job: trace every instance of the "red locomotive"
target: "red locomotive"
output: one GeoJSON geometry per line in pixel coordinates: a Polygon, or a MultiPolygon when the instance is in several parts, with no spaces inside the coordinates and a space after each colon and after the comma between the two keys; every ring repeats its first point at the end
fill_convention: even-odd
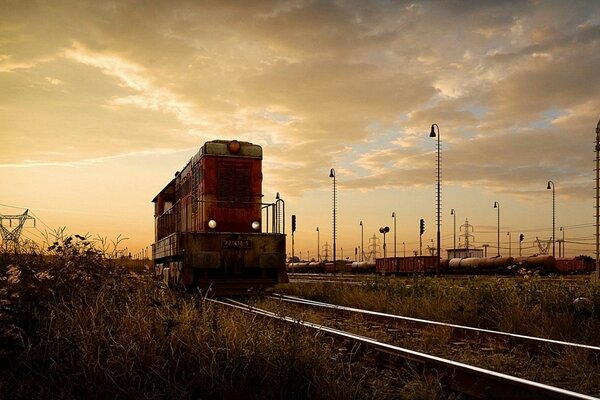
{"type": "Polygon", "coordinates": [[[218,294],[239,294],[267,288],[288,280],[285,269],[285,249],[284,204],[281,198],[270,204],[262,203],[262,147],[247,142],[216,140],[206,142],[199,151],[153,200],[155,208],[155,242],[152,246],[155,273],[167,283],[199,288],[204,291],[211,290],[218,294]]]}

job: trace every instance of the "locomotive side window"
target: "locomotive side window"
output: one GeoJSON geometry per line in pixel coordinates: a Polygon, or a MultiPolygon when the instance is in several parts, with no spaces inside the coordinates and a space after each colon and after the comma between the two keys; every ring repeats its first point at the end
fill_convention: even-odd
{"type": "Polygon", "coordinates": [[[228,202],[222,206],[234,207],[234,203],[236,207],[250,207],[252,199],[251,184],[251,173],[249,165],[243,165],[223,164],[218,166],[217,200],[220,202],[228,202]]]}

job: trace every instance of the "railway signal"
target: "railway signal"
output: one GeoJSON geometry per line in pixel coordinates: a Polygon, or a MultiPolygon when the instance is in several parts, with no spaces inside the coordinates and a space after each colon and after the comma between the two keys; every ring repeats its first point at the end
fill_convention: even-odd
{"type": "Polygon", "coordinates": [[[420,235],[423,235],[425,229],[424,226],[424,219],[420,219],[420,235]]]}
{"type": "Polygon", "coordinates": [[[292,232],[295,232],[296,228],[296,215],[292,215],[291,226],[292,224],[292,232]]]}
{"type": "Polygon", "coordinates": [[[522,243],[524,239],[524,234],[520,234],[519,237],[519,256],[523,255],[521,253],[522,243]]]}

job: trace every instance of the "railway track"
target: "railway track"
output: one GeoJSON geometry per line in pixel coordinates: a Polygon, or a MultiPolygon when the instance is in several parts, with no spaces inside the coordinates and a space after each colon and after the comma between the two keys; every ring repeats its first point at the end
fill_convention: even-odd
{"type": "Polygon", "coordinates": [[[585,351],[594,356],[600,359],[600,347],[591,345],[576,343],[505,332],[429,320],[409,317],[343,306],[279,294],[269,296],[272,299],[307,306],[327,309],[350,313],[360,314],[364,316],[372,317],[381,322],[392,321],[399,321],[413,327],[433,327],[450,328],[454,339],[473,340],[492,342],[506,346],[524,345],[528,351],[532,351],[538,352],[545,349],[559,351],[566,348],[585,351]]]}
{"type": "Polygon", "coordinates": [[[248,313],[278,320],[285,323],[291,323],[316,331],[345,343],[353,343],[352,348],[355,353],[357,348],[362,348],[363,354],[375,353],[379,362],[390,367],[400,368],[406,362],[417,364],[426,369],[436,370],[441,375],[445,376],[450,389],[474,398],[519,399],[596,399],[591,396],[497,372],[413,350],[387,343],[362,335],[306,321],[290,316],[258,308],[245,303],[230,299],[219,300],[215,299],[206,299],[224,306],[235,308],[248,313]]]}

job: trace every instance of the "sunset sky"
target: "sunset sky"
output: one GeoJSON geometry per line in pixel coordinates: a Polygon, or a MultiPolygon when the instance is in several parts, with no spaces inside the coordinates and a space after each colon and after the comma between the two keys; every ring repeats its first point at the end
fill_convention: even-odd
{"type": "Polygon", "coordinates": [[[332,242],[332,182],[328,170],[335,167],[338,193],[338,250],[351,259],[362,237],[359,222],[363,220],[365,241],[382,226],[390,226],[387,242],[393,242],[393,211],[397,214],[398,255],[405,241],[407,254],[418,249],[419,218],[425,219],[424,250],[435,237],[435,139],[428,137],[432,122],[440,125],[442,148],[442,249],[453,246],[453,218],[449,210],[456,209],[457,232],[467,218],[473,226],[474,245],[490,244],[489,253],[496,254],[497,211],[493,202],[500,202],[501,253],[508,255],[508,231],[512,240],[512,255],[516,254],[519,233],[525,233],[524,254],[538,253],[535,238],[547,240],[552,236],[552,191],[545,188],[551,179],[556,186],[556,236],[562,238],[561,226],[565,227],[567,255],[594,254],[594,152],[595,130],[600,114],[600,2],[596,1],[186,1],[1,1],[0,8],[0,213],[13,214],[29,207],[40,220],[24,230],[25,237],[38,240],[42,231],[65,226],[68,232],[109,238],[128,237],[122,245],[135,254],[154,240],[152,199],[206,140],[227,139],[249,141],[264,147],[264,201],[272,201],[278,191],[286,201],[287,216],[298,215],[295,252],[316,257],[318,226],[321,245],[332,242]]]}

